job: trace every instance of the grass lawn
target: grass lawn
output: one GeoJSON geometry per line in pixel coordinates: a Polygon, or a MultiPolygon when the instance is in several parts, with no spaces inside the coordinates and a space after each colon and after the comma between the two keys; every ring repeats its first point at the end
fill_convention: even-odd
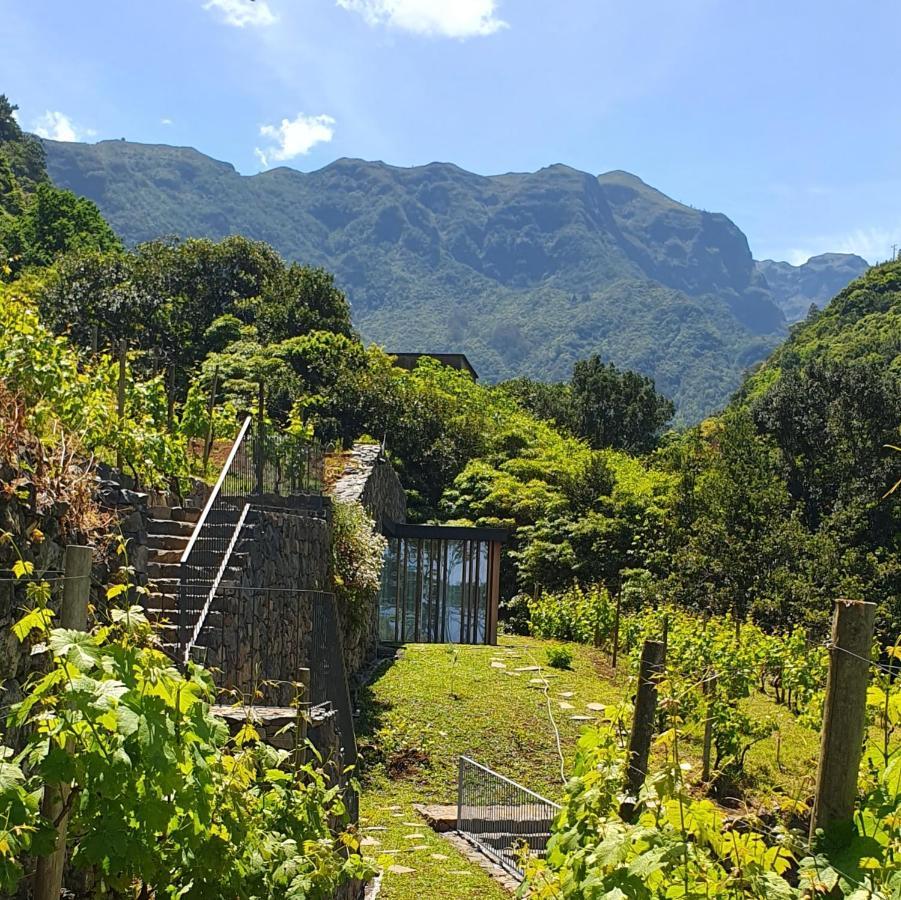
{"type": "MultiPolygon", "coordinates": [[[[559,732],[565,771],[569,773],[577,739],[583,727],[604,718],[606,708],[614,708],[626,698],[630,687],[626,671],[611,672],[608,655],[592,648],[567,643],[574,656],[570,671],[547,667],[547,647],[565,646],[560,642],[502,635],[497,647],[408,645],[399,660],[385,664],[361,695],[358,737],[364,762],[362,773],[361,822],[366,840],[365,851],[376,857],[385,872],[381,896],[387,900],[409,900],[497,898],[508,896],[487,875],[429,829],[412,809],[412,803],[455,803],[458,757],[465,754],[553,800],[560,800],[564,787],[551,712],[559,732]]],[[[773,791],[792,797],[810,796],[819,736],[796,723],[792,714],[762,696],[748,700],[757,716],[771,716],[779,725],[779,733],[752,748],[747,759],[748,801],[773,805],[773,791]]],[[[700,757],[700,739],[689,736],[689,756],[700,757]]]]}

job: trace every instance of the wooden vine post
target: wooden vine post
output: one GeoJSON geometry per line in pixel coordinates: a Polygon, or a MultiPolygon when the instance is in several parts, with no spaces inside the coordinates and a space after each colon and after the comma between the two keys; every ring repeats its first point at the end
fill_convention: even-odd
{"type": "Polygon", "coordinates": [[[706,699],[705,724],[703,738],[702,763],[702,781],[706,783],[710,780],[713,723],[712,708],[716,691],[717,675],[712,675],[703,682],[703,691],[706,699]]]}
{"type": "Polygon", "coordinates": [[[817,830],[848,826],[849,838],[857,793],[858,777],[866,720],[866,696],[869,679],[870,653],[874,630],[876,604],[840,599],[835,604],[819,763],[814,806],[810,827],[810,839],[815,839],[817,830]]]}
{"type": "MultiPolygon", "coordinates": [[[[126,342],[123,338],[119,343],[118,348],[118,375],[117,398],[117,416],[120,429],[123,427],[123,422],[125,415],[126,385],[127,355],[127,346],[126,342]]],[[[121,451],[117,451],[116,458],[116,468],[121,472],[123,464],[123,460],[121,451]]]]}
{"type": "MultiPolygon", "coordinates": [[[[38,858],[34,886],[34,900],[59,900],[66,855],[66,842],[68,811],[69,786],[65,784],[45,785],[41,809],[42,815],[49,821],[55,823],[57,832],[55,848],[50,855],[38,858]]],[[[91,547],[71,545],[65,550],[63,593],[59,623],[62,628],[81,631],[86,630],[90,587],[92,552],[91,547]]],[[[67,751],[72,753],[72,746],[67,746],[67,751]]]]}
{"type": "Polygon", "coordinates": [[[203,463],[203,471],[206,475],[210,454],[212,449],[214,433],[214,420],[215,406],[218,384],[218,365],[214,369],[208,408],[208,426],[204,444],[203,463]]]}
{"type": "Polygon", "coordinates": [[[262,381],[258,384],[258,424],[255,445],[255,478],[256,484],[255,493],[262,494],[264,486],[264,465],[265,415],[265,400],[264,385],[262,381]]]}
{"type": "Polygon", "coordinates": [[[626,820],[631,817],[640,790],[646,777],[656,714],[658,685],[663,675],[665,646],[661,641],[646,640],[643,646],[640,663],[637,693],[628,756],[628,765],[625,792],[630,799],[623,802],[620,808],[620,816],[626,820]]]}
{"type": "Polygon", "coordinates": [[[174,421],[176,382],[176,372],[174,360],[169,366],[167,376],[168,383],[167,386],[167,428],[169,433],[173,432],[174,421]]]}
{"type": "Polygon", "coordinates": [[[621,608],[621,591],[617,596],[613,632],[612,667],[615,670],[617,666],[619,643],[621,608]]]}
{"type": "Polygon", "coordinates": [[[296,734],[295,767],[299,769],[306,763],[306,745],[309,725],[310,711],[312,707],[311,688],[311,670],[305,667],[298,670],[298,681],[300,688],[299,692],[296,734]]]}

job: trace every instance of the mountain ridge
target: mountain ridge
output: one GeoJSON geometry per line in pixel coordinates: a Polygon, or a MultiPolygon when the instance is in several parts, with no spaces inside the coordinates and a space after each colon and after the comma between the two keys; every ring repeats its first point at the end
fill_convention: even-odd
{"type": "Polygon", "coordinates": [[[92,199],[126,244],[167,236],[220,238],[235,232],[272,244],[286,258],[329,268],[352,301],[355,323],[365,337],[388,347],[415,346],[430,350],[463,350],[488,381],[523,374],[549,379],[565,378],[578,356],[597,351],[620,366],[635,368],[655,378],[660,389],[676,399],[682,421],[692,421],[718,408],[739,385],[744,368],[762,359],[787,331],[786,320],[740,229],[725,214],[698,210],[675,201],[635,176],[619,170],[595,175],[558,163],[533,172],[480,175],[443,161],[409,168],[345,157],[307,173],[286,166],[243,176],[229,163],[215,160],[194,149],[116,141],[81,145],[44,141],[52,181],[92,199]]]}

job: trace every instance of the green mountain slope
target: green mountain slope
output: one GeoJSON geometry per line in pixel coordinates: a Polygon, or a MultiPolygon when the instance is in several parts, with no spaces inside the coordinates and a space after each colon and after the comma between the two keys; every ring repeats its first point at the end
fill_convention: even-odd
{"type": "Polygon", "coordinates": [[[575,359],[595,351],[622,367],[635,368],[655,378],[660,389],[676,400],[682,420],[694,420],[720,406],[740,383],[744,369],[763,358],[784,334],[785,322],[753,260],[744,235],[727,217],[680,205],[628,173],[614,172],[598,177],[560,165],[529,173],[484,177],[442,162],[408,169],[344,158],[310,174],[283,167],[249,177],[192,149],[109,141],[92,145],[46,141],[48,167],[52,180],[92,199],[126,242],[135,243],[164,235],[222,237],[236,232],[271,243],[287,258],[330,268],[352,301],[355,323],[365,336],[395,350],[463,350],[485,379],[494,380],[523,374],[546,379],[566,378],[575,359]]]}
{"type": "Polygon", "coordinates": [[[794,326],[789,337],[746,382],[742,389],[742,396],[754,399],[766,393],[779,379],[785,370],[796,370],[806,363],[873,363],[901,384],[901,262],[890,262],[869,269],[865,274],[848,285],[823,309],[815,312],[806,320],[794,326]]]}

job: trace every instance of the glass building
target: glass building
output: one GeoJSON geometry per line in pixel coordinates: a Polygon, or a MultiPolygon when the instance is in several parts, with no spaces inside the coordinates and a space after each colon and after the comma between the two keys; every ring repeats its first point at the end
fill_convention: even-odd
{"type": "Polygon", "coordinates": [[[435,642],[485,644],[496,644],[497,631],[501,545],[506,541],[507,533],[504,529],[435,525],[420,525],[385,523],[385,534],[388,540],[380,596],[380,639],[385,642],[435,642]]]}

